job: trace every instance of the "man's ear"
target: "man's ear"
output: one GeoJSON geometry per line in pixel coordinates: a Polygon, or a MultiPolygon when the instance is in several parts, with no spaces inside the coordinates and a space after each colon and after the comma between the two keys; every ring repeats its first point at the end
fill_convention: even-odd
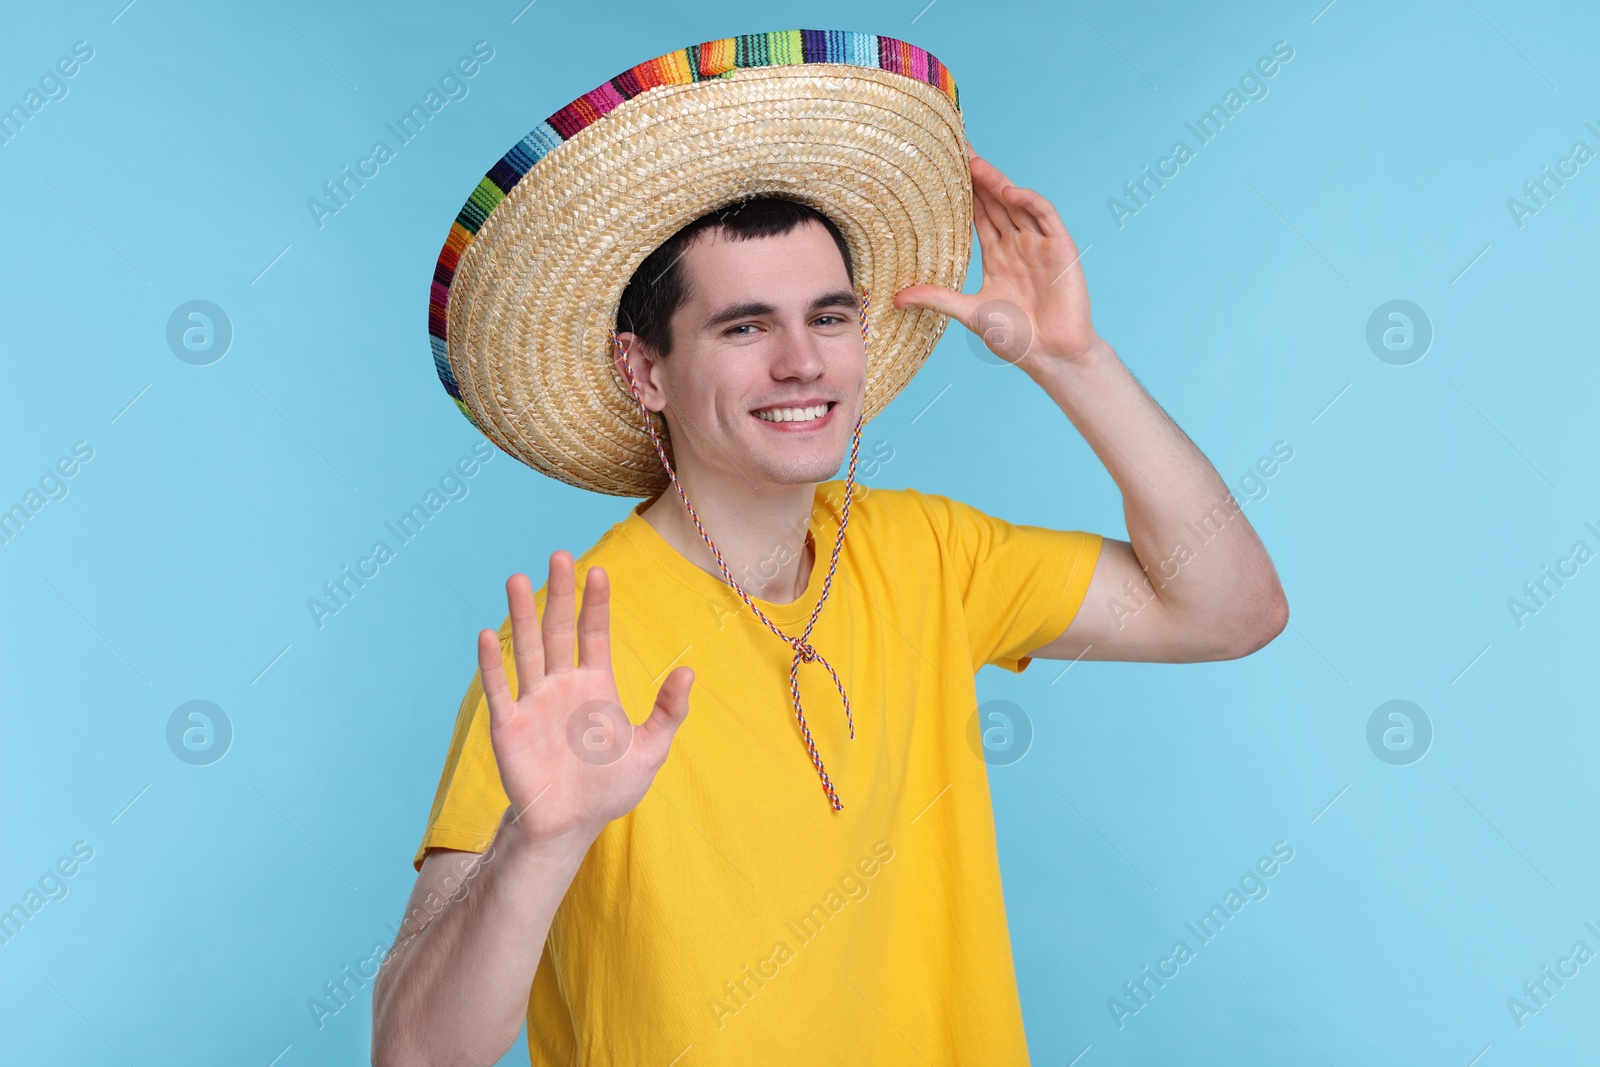
{"type": "Polygon", "coordinates": [[[620,379],[626,384],[629,377],[629,368],[639,395],[647,408],[653,412],[659,412],[665,407],[665,398],[656,384],[657,358],[647,344],[633,331],[626,331],[615,334],[620,344],[613,357],[614,367],[620,379]]]}

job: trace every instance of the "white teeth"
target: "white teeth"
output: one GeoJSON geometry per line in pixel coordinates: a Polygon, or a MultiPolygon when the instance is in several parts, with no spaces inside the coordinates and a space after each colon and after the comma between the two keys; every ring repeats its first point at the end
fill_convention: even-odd
{"type": "Polygon", "coordinates": [[[821,404],[807,408],[782,408],[755,412],[757,417],[770,422],[798,422],[811,421],[827,414],[828,404],[821,404]]]}

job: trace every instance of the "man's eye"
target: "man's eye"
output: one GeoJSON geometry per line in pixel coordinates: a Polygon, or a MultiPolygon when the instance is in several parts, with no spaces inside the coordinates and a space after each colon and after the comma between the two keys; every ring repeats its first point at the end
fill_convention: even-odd
{"type": "MultiPolygon", "coordinates": [[[[817,324],[829,326],[843,323],[847,320],[843,316],[831,314],[820,316],[813,322],[817,324]]],[[[737,325],[728,329],[725,334],[729,336],[749,336],[739,332],[746,329],[757,329],[755,324],[746,323],[737,325]]]]}

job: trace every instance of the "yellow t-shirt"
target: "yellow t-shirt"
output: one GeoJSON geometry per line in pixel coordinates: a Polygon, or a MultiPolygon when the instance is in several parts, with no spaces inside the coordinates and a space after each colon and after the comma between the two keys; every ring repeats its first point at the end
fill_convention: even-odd
{"type": "MultiPolygon", "coordinates": [[[[644,721],[664,675],[681,663],[695,668],[689,714],[650,790],[635,810],[607,825],[590,849],[552,923],[530,996],[527,1018],[531,1064],[649,1067],[738,1064],[1012,1065],[1029,1063],[1003,900],[985,761],[968,740],[977,702],[974,673],[988,663],[1020,673],[1032,661],[1025,656],[1064,631],[1083,599],[1102,544],[1099,534],[1009,524],[944,496],[856,485],[836,572],[810,640],[843,682],[856,725],[852,741],[837,688],[821,662],[801,663],[798,677],[805,720],[844,808],[834,811],[802,741],[788,686],[793,648],[761,623],[723,579],[688,562],[641,517],[642,502],[576,561],[580,599],[588,566],[603,566],[611,582],[612,658],[620,699],[632,722],[644,721]]],[[[476,670],[461,707],[416,866],[431,846],[485,852],[507,807],[489,739],[487,706],[476,670]]],[[[790,605],[751,599],[788,636],[801,636],[828,574],[846,483],[837,479],[818,485],[811,527],[816,553],[806,593],[790,605]]],[[[516,693],[509,615],[499,631],[509,684],[516,693]]]]}

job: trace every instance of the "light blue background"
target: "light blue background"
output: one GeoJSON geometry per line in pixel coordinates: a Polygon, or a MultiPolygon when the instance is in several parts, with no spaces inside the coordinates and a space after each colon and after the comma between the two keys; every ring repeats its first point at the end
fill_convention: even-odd
{"type": "MultiPolygon", "coordinates": [[[[1595,14],[1576,2],[1523,8],[1503,0],[1202,5],[734,4],[687,0],[602,10],[568,2],[327,6],[294,0],[226,5],[110,0],[14,10],[0,45],[0,101],[9,106],[79,39],[95,56],[0,153],[5,225],[6,378],[0,504],[16,502],[79,439],[95,456],[0,554],[4,723],[0,906],[10,906],[80,839],[95,855],[0,953],[8,1063],[339,1065],[366,1060],[371,992],[317,1029],[305,1002],[391,935],[480,628],[502,620],[504,577],[589,546],[632,502],[581,493],[497,456],[342,612],[317,629],[305,604],[480,439],[440,390],[424,333],[428,281],[451,218],[482,173],[536,121],[628,65],[696,41],[782,27],[844,27],[914,40],[951,66],[976,149],[1053,201],[1082,248],[1099,330],[1232,485],[1280,440],[1295,454],[1245,508],[1277,563],[1293,609],[1290,629],[1254,657],[1208,666],[1038,662],[1021,677],[985,670],[979,695],[1024,707],[1037,735],[1025,759],[991,771],[1017,970],[1033,1056],[1039,1064],[1536,1064],[1568,1059],[1600,1045],[1600,962],[1591,963],[1519,1030],[1505,1003],[1600,921],[1594,652],[1600,564],[1590,564],[1519,630],[1505,602],[1600,523],[1594,421],[1600,162],[1591,163],[1519,229],[1505,203],[1600,123],[1595,14]],[[1121,1030],[1106,1004],[1278,840],[1296,850],[1270,886],[1121,1030]],[[320,230],[305,204],[479,39],[496,51],[469,86],[320,230]],[[1120,229],[1106,205],[1279,40],[1295,53],[1254,101],[1120,229]],[[223,306],[236,333],[225,359],[202,368],[175,359],[163,336],[173,308],[199,297],[223,306]],[[1397,297],[1422,305],[1436,333],[1427,357],[1404,368],[1379,361],[1364,341],[1369,313],[1397,297]],[[167,750],[167,716],[191,698],[217,701],[236,729],[225,759],[193,768],[167,750]],[[1367,716],[1394,697],[1423,706],[1437,734],[1420,763],[1391,767],[1366,747],[1367,716]]],[[[862,436],[895,449],[877,482],[946,493],[1013,521],[1125,535],[1117,488],[1061,413],[1022,373],[980,361],[954,325],[925,369],[862,436]]]]}

